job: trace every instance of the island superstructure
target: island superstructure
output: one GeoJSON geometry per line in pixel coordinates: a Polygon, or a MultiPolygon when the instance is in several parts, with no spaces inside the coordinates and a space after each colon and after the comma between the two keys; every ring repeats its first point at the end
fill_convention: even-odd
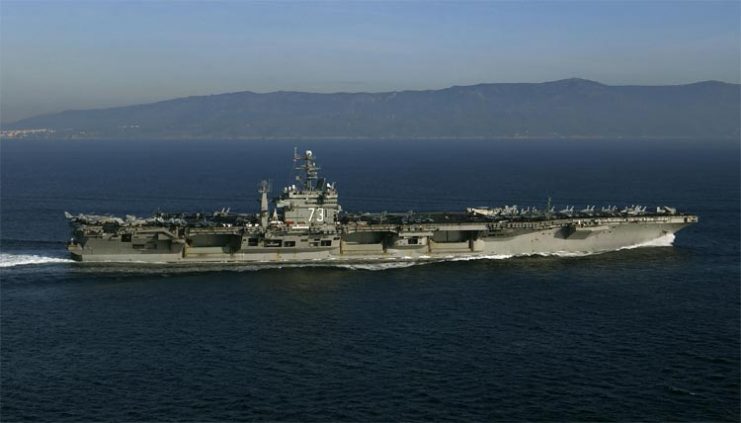
{"type": "Polygon", "coordinates": [[[520,209],[515,206],[496,208],[469,208],[457,212],[347,213],[342,211],[336,186],[319,176],[319,167],[311,150],[300,154],[294,151],[294,167],[300,172],[295,184],[284,187],[270,210],[269,185],[265,180],[259,186],[260,213],[233,213],[224,209],[211,213],[158,213],[146,220],[129,215],[122,217],[65,213],[73,229],[68,249],[73,259],[84,262],[221,263],[281,263],[423,261],[462,257],[510,256],[514,255],[604,252],[647,243],[673,234],[699,219],[695,215],[680,213],[674,208],[664,206],[649,210],[637,205],[622,208],[589,206],[576,212],[572,207],[557,211],[548,204],[544,210],[520,209]]]}

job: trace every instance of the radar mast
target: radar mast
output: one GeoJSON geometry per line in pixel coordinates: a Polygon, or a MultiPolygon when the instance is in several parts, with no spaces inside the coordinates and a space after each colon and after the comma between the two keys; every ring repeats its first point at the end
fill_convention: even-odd
{"type": "Polygon", "coordinates": [[[311,150],[306,150],[303,155],[299,155],[296,148],[294,148],[294,169],[304,172],[304,176],[298,175],[296,176],[296,180],[302,185],[304,191],[312,191],[314,188],[318,179],[318,172],[320,169],[315,162],[315,158],[311,150]]]}

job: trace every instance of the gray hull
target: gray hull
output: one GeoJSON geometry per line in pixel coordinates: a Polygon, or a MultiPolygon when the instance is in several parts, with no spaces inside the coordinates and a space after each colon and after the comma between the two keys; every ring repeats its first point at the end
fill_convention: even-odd
{"type": "Polygon", "coordinates": [[[217,263],[304,263],[329,262],[348,263],[438,260],[442,259],[537,254],[576,254],[604,252],[648,243],[671,236],[686,225],[698,221],[696,216],[677,213],[676,209],[667,206],[657,207],[655,213],[635,204],[620,210],[614,206],[597,209],[592,205],[576,212],[572,206],[556,212],[549,202],[544,211],[507,206],[500,208],[469,208],[462,212],[346,214],[342,212],[335,185],[318,176],[318,168],[311,150],[302,155],[294,152],[294,167],[304,173],[298,184],[284,187],[271,213],[268,200],[269,184],[264,180],[260,186],[260,212],[255,214],[234,214],[225,209],[209,214],[158,214],[150,218],[124,217],[66,214],[74,231],[68,249],[75,260],[86,262],[217,263]]]}
{"type": "Polygon", "coordinates": [[[230,251],[232,247],[227,245],[200,247],[189,246],[184,242],[158,241],[156,247],[148,249],[135,249],[132,244],[123,242],[115,237],[91,239],[84,245],[69,246],[74,260],[86,262],[192,263],[315,263],[325,261],[329,263],[353,263],[436,260],[453,258],[502,257],[539,254],[575,255],[613,251],[629,247],[657,245],[670,245],[675,233],[696,220],[681,216],[633,221],[620,219],[583,226],[583,222],[554,221],[551,228],[539,230],[512,228],[490,232],[480,231],[480,225],[459,225],[453,230],[444,231],[464,238],[476,233],[471,239],[448,242],[435,241],[435,228],[426,228],[422,225],[415,225],[412,231],[397,227],[394,233],[386,226],[373,233],[371,226],[362,233],[379,235],[380,243],[361,243],[348,241],[352,236],[343,237],[332,247],[274,248],[258,246],[230,251]],[[412,237],[416,238],[416,244],[409,245],[402,242],[412,237]]]}

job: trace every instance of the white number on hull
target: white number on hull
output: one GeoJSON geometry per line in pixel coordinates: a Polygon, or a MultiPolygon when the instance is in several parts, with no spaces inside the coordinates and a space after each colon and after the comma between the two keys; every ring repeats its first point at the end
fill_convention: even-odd
{"type": "Polygon", "coordinates": [[[309,208],[310,212],[309,222],[311,222],[316,211],[317,215],[316,221],[319,222],[323,222],[324,218],[324,209],[322,208],[309,208]]]}

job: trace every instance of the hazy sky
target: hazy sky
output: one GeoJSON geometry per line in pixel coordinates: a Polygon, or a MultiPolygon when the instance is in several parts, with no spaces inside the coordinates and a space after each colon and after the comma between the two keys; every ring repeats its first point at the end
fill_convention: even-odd
{"type": "Polygon", "coordinates": [[[350,2],[206,2],[160,1],[138,2],[110,1],[0,1],[0,111],[4,123],[37,114],[70,109],[125,105],[184,96],[248,90],[252,91],[297,90],[321,92],[443,88],[448,86],[492,82],[538,82],[579,76],[611,84],[673,84],[712,79],[739,83],[741,39],[741,1],[602,1],[350,2]]]}

